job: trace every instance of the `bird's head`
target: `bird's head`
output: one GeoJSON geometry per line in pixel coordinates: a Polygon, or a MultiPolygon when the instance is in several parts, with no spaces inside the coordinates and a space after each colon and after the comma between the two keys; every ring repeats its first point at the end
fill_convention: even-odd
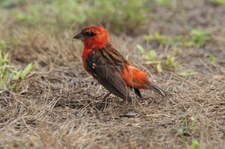
{"type": "Polygon", "coordinates": [[[89,27],[88,27],[84,29],[82,29],[80,33],[77,34],[73,37],[76,39],[82,40],[84,44],[85,47],[87,48],[96,49],[100,49],[104,47],[107,42],[109,42],[109,35],[106,29],[102,27],[98,26],[91,26],[89,27]]]}

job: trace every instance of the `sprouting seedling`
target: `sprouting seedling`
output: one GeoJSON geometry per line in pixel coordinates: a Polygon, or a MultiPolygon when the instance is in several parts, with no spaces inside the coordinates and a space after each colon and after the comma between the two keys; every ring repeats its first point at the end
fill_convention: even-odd
{"type": "Polygon", "coordinates": [[[211,63],[215,63],[215,56],[211,55],[209,55],[209,58],[208,58],[211,63]]]}
{"type": "Polygon", "coordinates": [[[193,139],[191,144],[192,148],[193,149],[199,149],[201,147],[199,141],[195,139],[193,139]]]}
{"type": "Polygon", "coordinates": [[[204,46],[206,42],[209,38],[209,33],[207,31],[200,29],[193,29],[191,32],[191,40],[193,44],[193,46],[198,47],[198,48],[204,46]]]}
{"type": "Polygon", "coordinates": [[[144,54],[145,52],[144,48],[140,45],[138,45],[140,44],[136,45],[137,49],[142,53],[140,54],[144,54]]]}
{"type": "Polygon", "coordinates": [[[180,72],[179,75],[183,77],[187,77],[192,76],[198,74],[197,72],[187,71],[183,71],[185,72],[180,72]]]}
{"type": "Polygon", "coordinates": [[[3,54],[1,50],[0,51],[0,90],[10,89],[14,89],[16,87],[16,83],[12,83],[13,79],[14,81],[18,81],[24,79],[31,70],[33,67],[33,65],[31,63],[27,65],[24,69],[20,70],[15,66],[11,63],[9,53],[3,54]]]}
{"type": "Polygon", "coordinates": [[[149,64],[156,65],[156,69],[158,73],[162,72],[163,70],[161,65],[161,61],[157,60],[156,61],[157,54],[155,50],[151,50],[147,52],[146,53],[144,49],[141,45],[137,45],[137,49],[139,49],[140,53],[141,53],[143,58],[146,60],[147,60],[147,64],[149,64]]]}
{"type": "Polygon", "coordinates": [[[145,34],[144,39],[149,42],[155,41],[162,44],[169,44],[169,38],[165,37],[167,36],[162,35],[158,32],[156,32],[150,35],[146,35],[145,34]]]}
{"type": "Polygon", "coordinates": [[[137,45],[137,47],[141,53],[143,57],[144,58],[148,60],[151,60],[156,58],[157,56],[157,54],[155,50],[151,50],[147,52],[146,53],[144,49],[141,45],[137,45]]]}
{"type": "Polygon", "coordinates": [[[178,65],[177,64],[174,56],[168,55],[166,58],[165,64],[169,67],[172,68],[176,68],[178,65]]]}
{"type": "Polygon", "coordinates": [[[14,80],[24,79],[31,70],[33,66],[31,62],[30,64],[27,65],[24,69],[19,71],[15,71],[15,75],[11,78],[14,80]]]}

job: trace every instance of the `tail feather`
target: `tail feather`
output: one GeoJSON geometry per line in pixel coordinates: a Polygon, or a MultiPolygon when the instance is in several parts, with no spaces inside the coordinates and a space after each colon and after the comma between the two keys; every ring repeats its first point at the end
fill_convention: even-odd
{"type": "Polygon", "coordinates": [[[170,93],[162,89],[156,85],[152,83],[150,85],[151,90],[152,89],[164,97],[166,97],[170,96],[170,93]]]}

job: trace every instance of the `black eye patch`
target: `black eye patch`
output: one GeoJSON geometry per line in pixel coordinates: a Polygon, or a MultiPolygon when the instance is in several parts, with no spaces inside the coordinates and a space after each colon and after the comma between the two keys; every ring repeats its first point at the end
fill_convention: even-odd
{"type": "Polygon", "coordinates": [[[84,32],[83,35],[87,37],[92,37],[96,35],[95,33],[91,32],[84,32]]]}

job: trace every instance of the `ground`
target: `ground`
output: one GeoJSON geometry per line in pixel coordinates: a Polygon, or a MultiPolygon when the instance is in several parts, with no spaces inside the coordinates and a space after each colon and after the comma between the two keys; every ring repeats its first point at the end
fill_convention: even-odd
{"type": "Polygon", "coordinates": [[[119,33],[112,25],[103,23],[110,32],[113,45],[130,61],[153,76],[158,85],[171,93],[172,97],[164,98],[150,91],[142,91],[143,99],[138,98],[132,93],[133,103],[123,103],[119,98],[112,95],[104,102],[100,96],[108,92],[85,72],[81,64],[82,43],[71,38],[84,27],[93,23],[87,21],[78,25],[74,24],[66,27],[51,27],[45,27],[44,22],[41,27],[21,22],[7,15],[8,10],[0,14],[4,20],[0,27],[0,41],[7,41],[7,48],[10,53],[13,64],[21,68],[29,63],[33,63],[35,68],[22,80],[17,83],[17,89],[0,91],[0,148],[86,148],[90,149],[109,148],[121,148],[125,149],[140,148],[189,148],[220,149],[225,148],[225,30],[225,7],[208,1],[200,0],[198,1],[174,1],[177,7],[160,7],[151,11],[147,16],[148,20],[135,27],[131,27],[127,31],[123,25],[119,33]],[[180,47],[157,38],[148,42],[143,36],[157,33],[169,40],[175,37],[184,37],[188,39],[192,29],[200,28],[206,30],[209,35],[204,44],[197,45],[181,43],[180,47]],[[154,50],[157,54],[157,60],[164,61],[167,55],[171,55],[176,59],[169,64],[162,62],[162,68],[157,69],[155,65],[149,64],[148,59],[144,58],[147,53],[142,53],[137,49],[137,44],[147,51],[154,50]]]}

